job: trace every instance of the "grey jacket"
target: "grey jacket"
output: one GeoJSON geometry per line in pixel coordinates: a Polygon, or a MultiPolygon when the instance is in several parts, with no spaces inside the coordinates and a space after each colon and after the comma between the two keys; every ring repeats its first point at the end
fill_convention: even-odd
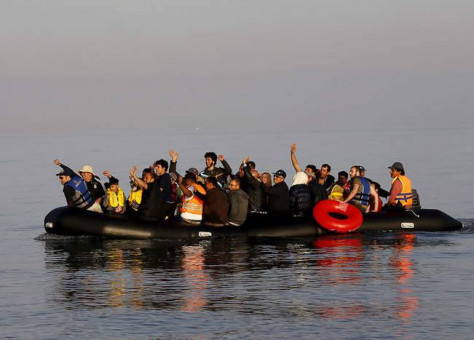
{"type": "Polygon", "coordinates": [[[240,225],[244,223],[246,219],[248,210],[249,199],[249,195],[241,189],[236,190],[229,190],[229,197],[230,209],[228,217],[228,222],[233,224],[240,225]]]}

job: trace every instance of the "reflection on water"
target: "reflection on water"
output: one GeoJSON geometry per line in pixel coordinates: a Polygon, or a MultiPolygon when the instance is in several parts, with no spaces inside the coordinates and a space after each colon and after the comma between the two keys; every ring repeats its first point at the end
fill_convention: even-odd
{"type": "Polygon", "coordinates": [[[416,236],[409,234],[394,234],[390,236],[369,237],[361,235],[325,236],[310,242],[279,242],[265,243],[242,240],[221,239],[180,243],[169,243],[154,241],[134,241],[100,240],[88,238],[45,238],[46,268],[56,275],[58,282],[49,296],[56,303],[68,309],[96,308],[120,308],[173,310],[191,313],[206,311],[228,311],[290,317],[303,320],[307,318],[354,319],[383,314],[388,318],[394,317],[408,321],[415,314],[420,302],[410,284],[417,272],[417,266],[411,255],[417,245],[416,236]],[[379,293],[374,294],[374,283],[379,293]]]}

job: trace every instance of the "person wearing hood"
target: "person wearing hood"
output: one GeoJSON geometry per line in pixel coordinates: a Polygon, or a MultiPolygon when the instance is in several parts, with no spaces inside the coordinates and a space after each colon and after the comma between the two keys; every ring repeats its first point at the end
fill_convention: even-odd
{"type": "Polygon", "coordinates": [[[245,221],[247,216],[249,201],[249,197],[247,193],[240,188],[240,181],[238,178],[234,178],[230,181],[229,188],[229,194],[228,192],[230,206],[228,218],[228,224],[234,226],[238,226],[242,225],[245,221]]]}

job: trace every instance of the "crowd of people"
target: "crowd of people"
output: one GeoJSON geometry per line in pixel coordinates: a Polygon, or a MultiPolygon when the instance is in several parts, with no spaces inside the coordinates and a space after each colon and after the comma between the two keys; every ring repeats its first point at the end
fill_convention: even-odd
{"type": "Polygon", "coordinates": [[[238,226],[243,225],[250,214],[263,214],[278,218],[286,218],[311,219],[313,207],[321,200],[330,199],[354,205],[363,213],[379,212],[383,209],[394,210],[412,209],[413,197],[411,181],[405,174],[403,163],[395,162],[389,167],[392,180],[390,192],[383,190],[377,182],[371,180],[365,176],[365,167],[353,164],[349,172],[339,171],[337,181],[331,174],[331,166],[325,163],[318,169],[315,165],[309,164],[303,170],[296,159],[296,144],[290,146],[290,157],[295,172],[290,188],[285,181],[287,177],[286,171],[278,170],[272,174],[265,172],[260,173],[256,168],[256,164],[248,156],[243,159],[238,171],[234,174],[224,156],[209,151],[204,155],[206,166],[204,170],[199,172],[196,168],[190,168],[181,175],[177,170],[179,154],[173,150],[169,150],[170,162],[160,159],[142,171],[140,177],[135,166],[129,172],[130,193],[127,197],[118,180],[107,169],[102,173],[108,180],[104,187],[90,165],[85,165],[77,173],[56,159],[55,164],[63,169],[58,174],[63,190],[68,206],[114,215],[125,215],[142,220],[154,222],[170,219],[178,219],[184,223],[195,224],[204,224],[218,227],[227,225],[238,226]],[[387,201],[384,206],[381,197],[386,197],[387,201]],[[217,167],[217,160],[221,163],[223,167],[217,167]]]}

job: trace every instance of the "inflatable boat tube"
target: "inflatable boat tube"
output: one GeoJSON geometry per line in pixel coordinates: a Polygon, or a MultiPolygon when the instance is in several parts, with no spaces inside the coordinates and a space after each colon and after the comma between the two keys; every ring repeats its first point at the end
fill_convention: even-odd
{"type": "MultiPolygon", "coordinates": [[[[234,226],[216,227],[203,225],[195,226],[172,221],[153,223],[130,219],[126,217],[109,215],[68,207],[61,207],[53,210],[45,217],[44,226],[47,233],[66,235],[87,235],[111,238],[134,239],[187,239],[206,238],[218,236],[239,236],[253,238],[315,238],[320,235],[330,233],[318,225],[312,218],[307,220],[289,218],[285,219],[280,218],[276,219],[266,215],[250,215],[245,224],[238,227],[234,226]]],[[[409,211],[366,214],[362,224],[356,232],[403,231],[448,231],[461,229],[462,225],[459,221],[438,210],[430,209],[421,209],[415,212],[409,211]]]]}
{"type": "Polygon", "coordinates": [[[343,233],[352,232],[358,229],[363,224],[363,216],[359,209],[350,204],[332,200],[323,200],[316,204],[313,210],[313,215],[317,223],[324,229],[337,233],[343,233]]]}

